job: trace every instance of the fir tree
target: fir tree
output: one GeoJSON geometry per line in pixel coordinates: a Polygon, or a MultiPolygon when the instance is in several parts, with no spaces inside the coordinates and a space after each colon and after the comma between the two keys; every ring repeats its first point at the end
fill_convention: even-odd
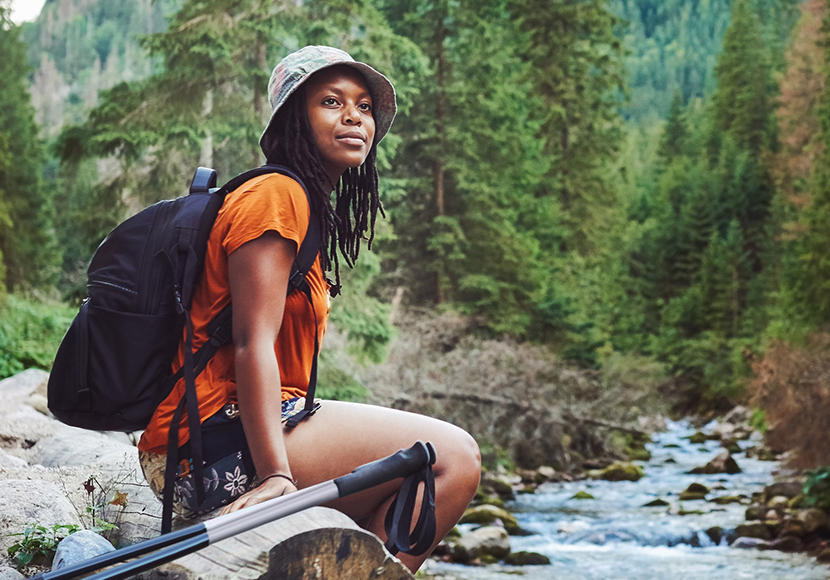
{"type": "Polygon", "coordinates": [[[61,258],[54,236],[53,225],[53,207],[43,182],[44,154],[25,82],[29,70],[25,54],[25,47],[19,39],[19,28],[9,20],[9,9],[5,1],[0,3],[0,76],[0,144],[0,249],[5,271],[5,285],[11,290],[23,290],[48,286],[56,282],[61,258]]]}

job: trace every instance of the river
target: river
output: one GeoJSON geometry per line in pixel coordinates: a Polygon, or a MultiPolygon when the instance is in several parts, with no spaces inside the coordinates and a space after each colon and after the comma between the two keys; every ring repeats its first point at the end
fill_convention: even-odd
{"type": "MultiPolygon", "coordinates": [[[[743,472],[735,475],[690,475],[686,472],[709,461],[721,451],[718,440],[695,446],[686,438],[696,431],[687,421],[668,422],[666,431],[654,435],[653,440],[647,447],[652,454],[651,460],[637,463],[644,467],[645,475],[639,482],[580,481],[569,483],[550,483],[540,486],[535,494],[520,495],[507,506],[517,517],[522,527],[533,532],[532,536],[510,538],[512,551],[526,550],[542,553],[551,559],[549,566],[514,567],[501,565],[474,567],[428,561],[424,571],[439,580],[504,580],[520,577],[529,580],[729,580],[745,578],[756,580],[814,580],[830,578],[830,568],[802,554],[736,549],[712,543],[704,531],[713,526],[729,530],[744,522],[745,504],[718,505],[704,501],[678,501],[677,494],[696,481],[712,489],[708,497],[744,494],[747,498],[773,481],[773,472],[781,468],[778,463],[747,458],[744,453],[733,455],[743,472]],[[657,498],[667,500],[671,506],[651,508],[641,506],[657,498]],[[590,493],[595,500],[571,499],[580,490],[590,493]],[[679,510],[704,512],[700,514],[680,515],[679,510]]],[[[753,442],[743,441],[742,448],[750,447],[753,442]]]]}

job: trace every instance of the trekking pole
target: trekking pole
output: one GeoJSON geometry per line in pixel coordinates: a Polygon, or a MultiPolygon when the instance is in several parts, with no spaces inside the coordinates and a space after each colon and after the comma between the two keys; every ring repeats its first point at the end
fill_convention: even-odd
{"type": "Polygon", "coordinates": [[[436,455],[432,443],[419,441],[408,449],[403,449],[382,459],[360,466],[348,474],[262,503],[130,546],[54,571],[35,576],[31,580],[69,580],[113,564],[120,564],[88,577],[84,580],[116,580],[125,578],[174,560],[220,541],[299,511],[359,492],[389,481],[415,474],[427,466],[435,463],[436,455]],[[123,561],[146,555],[130,562],[123,561]]]}

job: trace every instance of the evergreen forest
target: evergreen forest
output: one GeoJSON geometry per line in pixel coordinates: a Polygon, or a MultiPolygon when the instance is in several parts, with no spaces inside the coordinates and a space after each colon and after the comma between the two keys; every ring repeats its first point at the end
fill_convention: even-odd
{"type": "Polygon", "coordinates": [[[264,161],[256,143],[269,112],[265,91],[271,69],[286,54],[309,43],[337,46],[388,75],[398,89],[399,115],[378,156],[385,213],[373,246],[344,277],[345,295],[336,299],[331,319],[367,361],[380,361],[394,330],[389,314],[394,306],[467,315],[480,335],[531,343],[578,368],[600,370],[622,364],[663,369],[662,393],[684,411],[721,410],[747,400],[773,417],[785,385],[773,386],[758,373],[807,355],[826,360],[830,314],[830,162],[830,21],[826,0],[355,0],[48,0],[38,20],[18,26],[10,22],[8,0],[0,0],[0,278],[0,377],[32,365],[48,368],[55,345],[85,292],[85,268],[95,248],[114,225],[151,202],[183,194],[196,165],[213,166],[223,180],[264,161]]]}

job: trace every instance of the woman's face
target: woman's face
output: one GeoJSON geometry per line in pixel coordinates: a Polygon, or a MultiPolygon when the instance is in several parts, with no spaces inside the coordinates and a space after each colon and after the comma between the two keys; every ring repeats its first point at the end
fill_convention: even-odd
{"type": "Polygon", "coordinates": [[[307,113],[315,143],[319,150],[325,167],[335,183],[347,168],[360,166],[367,157],[373,142],[375,131],[375,124],[372,112],[372,99],[363,76],[356,70],[347,66],[335,66],[316,73],[305,83],[307,113]]]}

